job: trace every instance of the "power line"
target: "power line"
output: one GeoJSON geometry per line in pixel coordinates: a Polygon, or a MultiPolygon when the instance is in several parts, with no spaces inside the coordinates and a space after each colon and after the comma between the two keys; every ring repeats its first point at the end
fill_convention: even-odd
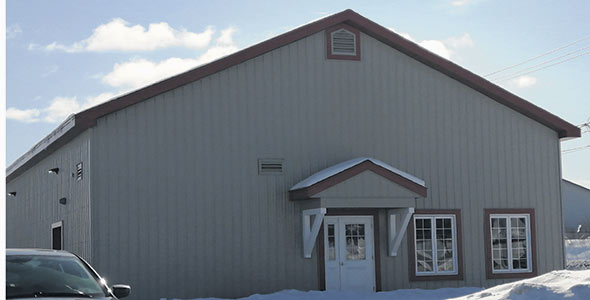
{"type": "Polygon", "coordinates": [[[582,129],[583,129],[582,133],[590,133],[590,117],[586,123],[582,123],[582,124],[576,126],[578,127],[582,129]]]}
{"type": "Polygon", "coordinates": [[[504,71],[527,63],[534,60],[556,52],[570,46],[586,40],[590,39],[590,35],[581,39],[575,41],[564,46],[559,47],[537,56],[527,59],[524,61],[504,68],[494,72],[484,75],[484,77],[488,77],[490,76],[504,71]]]}
{"type": "Polygon", "coordinates": [[[501,75],[498,77],[494,79],[489,79],[492,81],[498,81],[503,79],[507,77],[511,77],[515,75],[535,68],[546,64],[560,59],[590,48],[590,46],[585,46],[587,47],[584,47],[557,57],[532,66],[512,73],[513,74],[505,75],[501,75]]]}
{"type": "Polygon", "coordinates": [[[585,146],[573,148],[562,150],[562,154],[567,154],[583,150],[588,149],[590,148],[590,145],[587,145],[585,146]]]}
{"type": "Polygon", "coordinates": [[[527,72],[516,75],[512,77],[507,78],[502,80],[496,80],[496,82],[503,82],[511,79],[539,71],[550,67],[553,66],[564,63],[579,57],[590,54],[590,52],[586,52],[579,55],[572,57],[568,59],[564,60],[548,65],[544,67],[540,68],[527,72]]]}

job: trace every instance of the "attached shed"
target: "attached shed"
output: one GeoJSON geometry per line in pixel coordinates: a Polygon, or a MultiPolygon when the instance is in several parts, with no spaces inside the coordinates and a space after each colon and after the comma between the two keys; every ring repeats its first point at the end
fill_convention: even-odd
{"type": "Polygon", "coordinates": [[[590,234],[590,189],[587,188],[568,180],[563,179],[562,184],[563,210],[565,231],[567,236],[572,238],[584,236],[589,238],[590,234]]]}
{"type": "Polygon", "coordinates": [[[561,210],[560,139],[580,137],[579,128],[407,40],[349,9],[306,25],[213,62],[75,114],[7,169],[7,190],[15,195],[7,198],[7,246],[12,247],[50,247],[58,236],[62,247],[86,257],[110,283],[124,282],[133,285],[132,299],[211,297],[237,297],[286,289],[314,290],[323,289],[376,291],[404,288],[430,288],[492,285],[564,268],[563,230],[561,210]]]}

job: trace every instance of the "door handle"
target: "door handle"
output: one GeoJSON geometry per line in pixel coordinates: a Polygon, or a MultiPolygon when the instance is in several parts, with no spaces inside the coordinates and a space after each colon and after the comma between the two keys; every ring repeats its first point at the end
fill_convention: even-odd
{"type": "Polygon", "coordinates": [[[343,266],[345,264],[342,262],[341,261],[340,266],[343,266]]]}

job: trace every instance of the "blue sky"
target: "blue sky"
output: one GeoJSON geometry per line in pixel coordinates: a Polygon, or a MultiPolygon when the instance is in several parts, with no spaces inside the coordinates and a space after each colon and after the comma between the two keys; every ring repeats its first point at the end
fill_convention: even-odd
{"type": "MultiPolygon", "coordinates": [[[[11,163],[47,134],[70,114],[120,94],[172,75],[284,32],[302,24],[349,8],[480,75],[488,74],[553,50],[557,51],[489,77],[508,90],[576,125],[590,122],[590,48],[590,1],[495,1],[487,0],[407,1],[296,1],[281,3],[274,1],[46,1],[8,0],[6,10],[7,18],[6,69],[7,99],[6,149],[7,163],[11,163]],[[526,74],[542,67],[547,68],[526,74]]],[[[590,188],[590,147],[562,155],[563,177],[590,188]]],[[[579,139],[563,142],[562,149],[571,149],[590,145],[590,132],[579,139]]]]}

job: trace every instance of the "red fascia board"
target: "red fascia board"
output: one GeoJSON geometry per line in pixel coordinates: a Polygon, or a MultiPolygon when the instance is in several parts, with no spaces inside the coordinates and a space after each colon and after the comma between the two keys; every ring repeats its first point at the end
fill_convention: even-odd
{"type": "Polygon", "coordinates": [[[365,33],[382,42],[417,60],[466,85],[504,105],[505,105],[546,126],[554,130],[558,133],[559,138],[574,137],[580,137],[581,133],[580,128],[517,96],[507,91],[485,79],[467,70],[452,62],[432,53],[416,44],[406,39],[386,28],[362,16],[352,12],[356,16],[345,22],[358,28],[365,33]]]}
{"type": "Polygon", "coordinates": [[[76,124],[91,127],[96,123],[96,119],[100,117],[173,89],[213,74],[318,32],[343,23],[359,29],[365,33],[411,57],[503,104],[523,114],[556,131],[559,138],[574,137],[581,137],[581,129],[539,107],[509,92],[481,77],[427,50],[351,10],[346,10],[331,16],[303,26],[213,62],[146,87],[103,104],[89,109],[76,115],[76,124]]]}

